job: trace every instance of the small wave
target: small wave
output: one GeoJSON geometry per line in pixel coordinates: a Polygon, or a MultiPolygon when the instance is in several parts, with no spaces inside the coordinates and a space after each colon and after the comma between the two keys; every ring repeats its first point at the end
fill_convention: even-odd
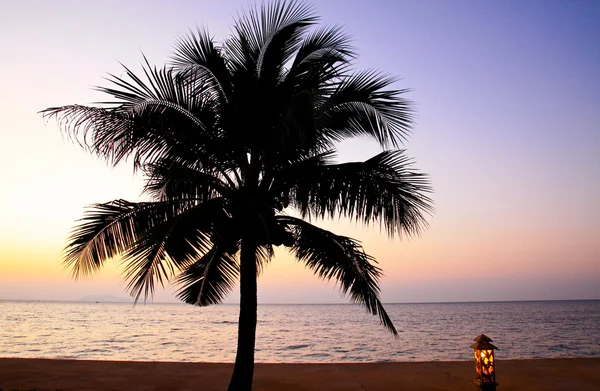
{"type": "Polygon", "coordinates": [[[562,344],[558,344],[560,345],[556,345],[549,347],[549,350],[554,351],[573,350],[577,350],[577,348],[572,347],[562,344]]]}
{"type": "Polygon", "coordinates": [[[112,339],[108,339],[107,342],[114,343],[125,343],[129,342],[129,341],[121,339],[117,339],[111,338],[112,339]]]}
{"type": "Polygon", "coordinates": [[[337,353],[348,353],[349,351],[350,350],[339,348],[334,348],[334,351],[337,353]]]}
{"type": "Polygon", "coordinates": [[[299,344],[297,345],[291,345],[284,348],[284,350],[293,350],[302,349],[310,347],[310,345],[306,344],[299,344]]]}
{"type": "Polygon", "coordinates": [[[309,353],[304,355],[305,357],[318,358],[325,358],[330,357],[332,356],[328,353],[309,353]]]}
{"type": "Polygon", "coordinates": [[[112,351],[110,349],[100,348],[91,348],[89,349],[85,349],[78,352],[76,353],[101,353],[108,352],[112,351]]]}

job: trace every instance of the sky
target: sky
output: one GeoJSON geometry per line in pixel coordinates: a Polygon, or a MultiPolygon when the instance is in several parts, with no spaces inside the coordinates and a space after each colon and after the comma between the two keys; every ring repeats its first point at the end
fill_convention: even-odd
{"type": "MultiPolygon", "coordinates": [[[[395,88],[412,90],[405,96],[415,102],[417,118],[413,134],[403,147],[415,161],[415,167],[431,176],[436,212],[420,237],[391,241],[377,226],[365,227],[345,220],[317,223],[323,227],[360,240],[385,273],[381,283],[383,302],[423,302],[600,299],[600,1],[442,1],[312,0],[323,25],[344,25],[360,56],[355,65],[357,69],[377,69],[398,77],[395,88]]],[[[0,294],[0,299],[51,300],[78,300],[84,297],[127,297],[116,260],[91,279],[74,281],[61,264],[61,252],[71,229],[87,205],[116,199],[139,200],[142,182],[127,164],[112,168],[64,139],[54,121],[44,121],[38,111],[52,106],[86,104],[106,100],[93,86],[106,86],[107,73],[123,74],[121,63],[138,70],[143,54],[160,67],[168,61],[177,37],[197,27],[206,27],[218,41],[230,34],[235,15],[251,3],[237,0],[103,1],[41,1],[7,0],[0,2],[0,294]]],[[[259,303],[325,303],[346,302],[333,282],[322,281],[284,252],[278,252],[259,280],[259,303]]],[[[340,144],[338,157],[346,162],[364,160],[380,151],[376,143],[361,138],[340,144]]],[[[174,301],[173,286],[157,290],[154,301],[174,301]]],[[[237,303],[240,295],[234,291],[225,302],[237,303]]]]}

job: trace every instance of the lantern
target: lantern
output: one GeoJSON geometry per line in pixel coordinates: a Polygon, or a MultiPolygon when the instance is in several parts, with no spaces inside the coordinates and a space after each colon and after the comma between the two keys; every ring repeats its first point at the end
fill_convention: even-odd
{"type": "Polygon", "coordinates": [[[476,382],[480,389],[492,391],[496,390],[497,383],[496,383],[494,350],[498,348],[489,342],[493,340],[483,334],[481,334],[474,339],[475,343],[470,346],[474,349],[474,353],[476,368],[476,373],[477,377],[476,382]]]}

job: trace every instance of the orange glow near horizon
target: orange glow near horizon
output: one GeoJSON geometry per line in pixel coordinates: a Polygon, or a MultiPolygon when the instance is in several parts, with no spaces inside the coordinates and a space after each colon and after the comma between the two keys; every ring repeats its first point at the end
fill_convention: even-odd
{"type": "MultiPolygon", "coordinates": [[[[553,278],[593,274],[597,271],[597,264],[588,260],[585,255],[598,250],[598,246],[586,238],[550,236],[543,237],[539,232],[516,231],[502,237],[502,241],[509,242],[511,246],[499,246],[495,235],[479,231],[480,236],[462,235],[458,232],[447,234],[438,231],[434,224],[421,238],[389,241],[386,235],[380,235],[375,228],[357,228],[355,224],[334,221],[321,224],[326,229],[361,240],[367,252],[375,257],[383,273],[382,284],[403,286],[414,284],[443,284],[449,281],[461,281],[491,274],[496,278],[511,279],[531,275],[553,278]],[[568,263],[563,262],[567,253],[571,256],[568,263]],[[547,246],[537,244],[543,239],[547,241],[547,246]],[[523,256],[527,257],[528,263],[522,263],[523,256]]],[[[37,284],[67,283],[75,288],[80,284],[100,287],[105,286],[125,296],[119,260],[109,260],[101,271],[93,276],[74,281],[69,270],[63,267],[60,256],[61,248],[55,245],[27,246],[22,243],[13,243],[0,249],[0,284],[31,283],[35,280],[37,284]]],[[[275,258],[266,265],[258,285],[267,293],[283,290],[300,292],[307,287],[330,292],[333,299],[339,297],[335,282],[323,282],[283,249],[278,249],[275,258]]],[[[230,300],[236,301],[237,293],[233,292],[230,300]]],[[[278,301],[276,295],[266,301],[278,301]]]]}

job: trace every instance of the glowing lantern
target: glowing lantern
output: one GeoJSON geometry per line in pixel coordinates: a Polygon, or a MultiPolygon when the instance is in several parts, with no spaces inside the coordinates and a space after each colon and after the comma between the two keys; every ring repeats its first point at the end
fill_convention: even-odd
{"type": "Polygon", "coordinates": [[[483,334],[481,334],[474,339],[475,343],[470,346],[474,349],[474,353],[476,368],[476,373],[477,377],[476,382],[481,390],[489,390],[491,391],[496,390],[497,383],[496,382],[494,350],[498,348],[489,342],[493,340],[483,334]]]}

